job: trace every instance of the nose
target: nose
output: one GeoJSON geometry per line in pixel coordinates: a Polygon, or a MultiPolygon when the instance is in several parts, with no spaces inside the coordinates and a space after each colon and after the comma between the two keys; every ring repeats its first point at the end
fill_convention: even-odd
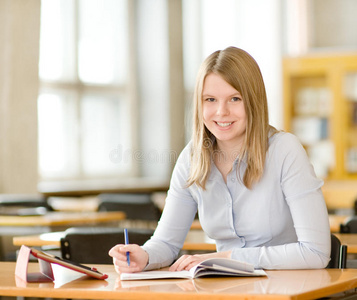
{"type": "Polygon", "coordinates": [[[217,115],[222,116],[229,115],[229,111],[228,104],[226,101],[219,101],[218,104],[217,111],[217,115]]]}

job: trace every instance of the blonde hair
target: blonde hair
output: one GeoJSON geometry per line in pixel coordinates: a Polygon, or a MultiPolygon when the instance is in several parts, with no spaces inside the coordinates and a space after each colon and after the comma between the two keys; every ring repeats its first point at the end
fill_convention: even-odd
{"type": "Polygon", "coordinates": [[[191,161],[190,175],[187,183],[189,187],[190,185],[195,184],[204,189],[211,170],[211,160],[214,149],[214,137],[204,124],[203,119],[202,105],[203,101],[202,96],[202,92],[205,78],[209,73],[214,73],[220,76],[241,94],[243,99],[247,120],[244,144],[239,155],[239,163],[246,157],[247,167],[243,177],[243,183],[247,188],[251,188],[253,184],[259,181],[263,173],[268,145],[269,132],[273,134],[278,131],[269,124],[268,109],[266,93],[263,78],[258,65],[254,59],[248,53],[241,49],[233,47],[229,47],[223,50],[219,50],[211,54],[202,64],[199,70],[194,93],[194,103],[193,126],[191,161]]]}

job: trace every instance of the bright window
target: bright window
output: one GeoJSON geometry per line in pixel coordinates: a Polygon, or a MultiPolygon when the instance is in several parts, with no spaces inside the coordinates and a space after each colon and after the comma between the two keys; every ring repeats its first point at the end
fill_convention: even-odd
{"type": "Polygon", "coordinates": [[[270,123],[278,128],[282,127],[281,64],[281,39],[282,33],[281,24],[281,0],[261,0],[249,1],[227,0],[183,0],[183,32],[184,74],[187,102],[191,103],[195,81],[198,69],[203,60],[214,51],[231,46],[242,48],[252,55],[258,63],[262,72],[268,97],[270,123]]]}
{"type": "Polygon", "coordinates": [[[38,101],[39,137],[39,171],[42,179],[50,179],[97,178],[115,175],[127,175],[132,167],[132,160],[112,159],[112,153],[119,149],[130,149],[133,141],[130,123],[131,118],[130,111],[129,76],[128,7],[127,0],[42,0],[41,17],[41,30],[39,72],[41,83],[38,101]]]}

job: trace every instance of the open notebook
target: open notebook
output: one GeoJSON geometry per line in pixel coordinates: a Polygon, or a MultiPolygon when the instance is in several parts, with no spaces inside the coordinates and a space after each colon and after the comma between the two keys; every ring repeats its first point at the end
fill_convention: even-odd
{"type": "Polygon", "coordinates": [[[195,266],[188,271],[178,271],[174,272],[168,271],[147,271],[135,273],[121,273],[120,278],[122,280],[136,280],[157,279],[180,278],[185,278],[190,279],[206,276],[234,276],[238,277],[261,276],[266,276],[265,270],[255,270],[252,264],[230,259],[220,258],[211,258],[213,259],[208,259],[195,266]]]}

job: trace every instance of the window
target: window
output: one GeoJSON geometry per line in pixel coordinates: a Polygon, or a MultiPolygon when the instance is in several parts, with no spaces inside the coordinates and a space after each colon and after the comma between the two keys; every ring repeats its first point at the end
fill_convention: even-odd
{"type": "MultiPolygon", "coordinates": [[[[195,1],[183,0],[183,34],[184,56],[184,73],[187,102],[191,103],[196,74],[201,63],[211,52],[231,46],[235,46],[246,50],[257,60],[263,75],[268,97],[270,123],[278,128],[282,126],[281,64],[281,40],[282,30],[280,24],[281,20],[280,9],[281,4],[279,0],[269,1],[262,0],[250,1],[224,0],[199,0],[195,1]]],[[[190,136],[189,132],[185,135],[190,136]]]]}
{"type": "Polygon", "coordinates": [[[38,101],[39,155],[39,172],[42,179],[69,179],[96,178],[118,175],[128,175],[133,168],[130,156],[118,158],[118,154],[132,148],[133,142],[131,128],[131,95],[129,89],[130,67],[128,25],[129,6],[127,0],[42,0],[41,15],[41,29],[39,74],[41,83],[38,101]]]}

